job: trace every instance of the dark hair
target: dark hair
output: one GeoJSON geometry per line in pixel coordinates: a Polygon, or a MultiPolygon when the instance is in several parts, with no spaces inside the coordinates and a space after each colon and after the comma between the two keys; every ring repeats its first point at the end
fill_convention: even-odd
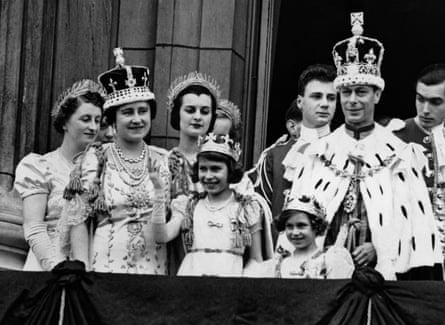
{"type": "Polygon", "coordinates": [[[234,159],[224,154],[216,152],[212,152],[208,151],[209,152],[203,152],[198,154],[196,163],[193,165],[191,178],[194,183],[199,182],[199,158],[202,158],[213,161],[222,162],[226,164],[228,168],[228,180],[227,180],[229,184],[235,184],[240,182],[244,175],[242,165],[234,160],[234,159]]]}
{"type": "Polygon", "coordinates": [[[285,116],[285,121],[292,120],[299,122],[302,120],[302,112],[300,108],[298,108],[297,103],[297,99],[295,99],[291,104],[287,110],[285,116]]]}
{"type": "MultiPolygon", "coordinates": [[[[109,107],[104,113],[105,116],[107,120],[108,124],[113,125],[116,121],[116,114],[119,109],[125,105],[130,104],[128,103],[126,104],[125,104],[114,106],[109,107]]],[[[151,120],[153,120],[154,119],[156,115],[157,109],[156,101],[153,99],[149,99],[151,100],[142,100],[149,104],[150,110],[151,120]]]]}
{"type": "Polygon", "coordinates": [[[443,83],[445,80],[445,64],[439,63],[437,64],[433,64],[428,66],[423,69],[422,69],[417,78],[417,83],[421,82],[422,83],[429,86],[431,85],[435,85],[443,83]]]}
{"type": "Polygon", "coordinates": [[[64,126],[70,118],[77,110],[83,103],[89,103],[96,106],[100,108],[102,114],[103,110],[104,99],[99,93],[90,91],[86,93],[77,97],[70,97],[65,100],[62,104],[53,122],[54,127],[57,132],[63,134],[64,132],[64,126]]]}
{"type": "Polygon", "coordinates": [[[184,95],[189,94],[194,94],[198,96],[203,95],[209,95],[211,99],[211,111],[212,115],[209,127],[208,132],[212,130],[216,119],[217,100],[214,96],[209,90],[209,89],[203,86],[199,85],[190,85],[181,91],[176,97],[173,102],[173,107],[171,112],[170,123],[172,127],[176,130],[180,130],[180,116],[179,112],[182,104],[182,99],[184,95]]]}
{"type": "Polygon", "coordinates": [[[336,71],[334,67],[330,65],[320,64],[314,64],[316,65],[311,65],[306,68],[300,75],[298,80],[297,89],[297,94],[303,96],[306,88],[307,84],[313,80],[317,80],[321,82],[333,82],[336,77],[336,71]]]}
{"type": "Polygon", "coordinates": [[[312,228],[316,236],[322,236],[325,231],[327,227],[328,223],[326,220],[320,217],[306,212],[307,211],[302,211],[293,209],[283,210],[277,219],[274,220],[275,226],[277,230],[281,232],[281,231],[285,230],[285,226],[288,219],[295,215],[296,213],[301,212],[305,213],[308,217],[312,228]]]}

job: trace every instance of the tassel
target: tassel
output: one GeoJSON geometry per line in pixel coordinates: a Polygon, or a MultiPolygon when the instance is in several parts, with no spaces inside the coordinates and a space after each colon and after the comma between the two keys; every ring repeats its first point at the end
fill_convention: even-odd
{"type": "Polygon", "coordinates": [[[184,243],[188,251],[190,250],[193,244],[194,236],[192,231],[188,230],[184,230],[183,233],[183,237],[184,243]]]}
{"type": "Polygon", "coordinates": [[[243,236],[242,234],[243,241],[243,245],[245,246],[249,246],[249,248],[252,244],[252,237],[250,233],[250,232],[245,230],[244,232],[243,230],[243,236]]]}
{"type": "Polygon", "coordinates": [[[69,183],[65,189],[64,191],[63,198],[67,200],[71,200],[74,196],[76,194],[82,194],[83,189],[82,188],[82,184],[79,175],[75,175],[70,179],[69,183]]]}
{"type": "Polygon", "coordinates": [[[101,191],[98,196],[96,200],[94,202],[93,209],[95,212],[107,214],[108,212],[108,208],[105,202],[105,199],[103,194],[101,191]]]}
{"type": "Polygon", "coordinates": [[[94,202],[98,197],[100,192],[100,188],[99,184],[100,182],[98,178],[96,177],[88,192],[88,201],[90,202],[94,202]]]}
{"type": "Polygon", "coordinates": [[[66,187],[64,190],[63,195],[63,199],[70,201],[74,198],[74,194],[66,187]]]}
{"type": "Polygon", "coordinates": [[[234,248],[243,248],[243,240],[242,235],[239,231],[238,228],[235,234],[234,241],[234,248]]]}
{"type": "Polygon", "coordinates": [[[186,216],[183,220],[182,225],[183,229],[191,230],[190,229],[192,228],[193,224],[191,219],[190,216],[186,216]]]}

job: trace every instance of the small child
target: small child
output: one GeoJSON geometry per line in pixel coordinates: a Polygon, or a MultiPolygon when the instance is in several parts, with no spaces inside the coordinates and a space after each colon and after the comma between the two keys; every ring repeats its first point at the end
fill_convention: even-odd
{"type": "Polygon", "coordinates": [[[202,276],[241,276],[243,272],[243,255],[248,252],[248,260],[262,261],[261,250],[261,223],[263,211],[259,203],[250,196],[240,194],[230,188],[230,184],[239,182],[243,175],[243,171],[237,162],[239,158],[239,144],[234,142],[228,135],[215,135],[211,133],[202,140],[196,163],[194,166],[192,178],[199,179],[204,189],[204,193],[195,193],[188,196],[181,195],[171,202],[171,220],[165,224],[165,220],[153,220],[155,232],[155,238],[157,242],[164,243],[174,239],[181,230],[187,254],[180,267],[177,275],[202,276]]]}
{"type": "Polygon", "coordinates": [[[329,279],[338,278],[350,278],[354,270],[354,266],[352,258],[347,250],[343,247],[342,242],[346,237],[346,228],[342,229],[337,241],[335,245],[326,250],[319,248],[316,242],[316,237],[323,235],[327,226],[324,209],[313,197],[303,196],[297,199],[295,198],[286,198],[283,210],[276,222],[277,230],[284,231],[289,245],[280,244],[277,248],[275,258],[258,265],[253,265],[246,271],[245,276],[260,277],[295,278],[329,279]]]}

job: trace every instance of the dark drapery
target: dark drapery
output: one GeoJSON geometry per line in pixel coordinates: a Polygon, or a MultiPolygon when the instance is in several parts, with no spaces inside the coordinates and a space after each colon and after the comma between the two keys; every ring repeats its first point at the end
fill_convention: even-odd
{"type": "Polygon", "coordinates": [[[372,270],[355,273],[353,281],[337,280],[313,280],[202,278],[149,276],[114,274],[85,273],[76,265],[62,266],[57,273],[0,271],[0,324],[37,324],[31,321],[46,319],[38,324],[57,324],[59,312],[61,289],[65,288],[65,324],[273,324],[366,324],[369,297],[372,301],[371,306],[372,324],[445,324],[445,310],[444,306],[445,284],[441,282],[414,281],[410,282],[384,282],[380,275],[372,270]]]}

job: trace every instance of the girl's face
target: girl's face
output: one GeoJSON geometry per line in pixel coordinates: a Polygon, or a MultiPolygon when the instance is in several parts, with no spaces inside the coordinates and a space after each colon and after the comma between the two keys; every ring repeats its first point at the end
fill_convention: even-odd
{"type": "Polygon", "coordinates": [[[145,101],[140,101],[123,105],[116,111],[116,123],[115,128],[117,137],[127,142],[137,142],[142,140],[149,132],[151,125],[151,113],[149,104],[145,101]]]}
{"type": "Polygon", "coordinates": [[[108,123],[106,117],[103,117],[100,126],[100,130],[97,137],[97,141],[99,141],[102,143],[108,143],[113,141],[114,137],[114,130],[113,126],[108,123]]]}
{"type": "Polygon", "coordinates": [[[198,95],[190,93],[186,94],[182,97],[182,104],[179,111],[180,125],[180,132],[190,136],[195,137],[206,134],[209,128],[212,116],[211,101],[211,96],[204,94],[198,95]]]}
{"type": "Polygon", "coordinates": [[[203,186],[205,191],[211,195],[215,196],[222,193],[229,188],[228,177],[228,167],[226,163],[207,159],[203,157],[198,157],[198,175],[199,179],[203,186]]]}
{"type": "Polygon", "coordinates": [[[310,222],[309,217],[305,212],[297,211],[286,221],[285,226],[285,232],[288,239],[298,250],[305,250],[316,244],[315,243],[316,234],[313,230],[310,222]]]}
{"type": "Polygon", "coordinates": [[[68,137],[74,142],[83,147],[94,141],[98,133],[100,127],[101,115],[101,109],[93,104],[89,103],[81,103],[81,104],[74,113],[73,113],[65,124],[63,128],[65,132],[64,136],[68,137]]]}

